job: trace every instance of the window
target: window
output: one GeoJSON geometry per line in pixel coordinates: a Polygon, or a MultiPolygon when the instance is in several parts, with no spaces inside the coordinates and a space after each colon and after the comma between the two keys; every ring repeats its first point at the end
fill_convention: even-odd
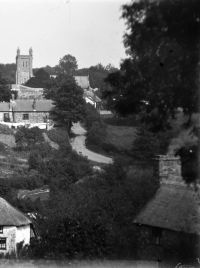
{"type": "Polygon", "coordinates": [[[6,250],[6,238],[0,238],[0,250],[6,250]]]}
{"type": "Polygon", "coordinates": [[[3,231],[3,226],[0,226],[0,232],[2,235],[3,231]]]}
{"type": "Polygon", "coordinates": [[[23,120],[29,120],[29,114],[23,114],[23,120]]]}
{"type": "Polygon", "coordinates": [[[10,122],[10,120],[9,113],[4,113],[4,122],[10,122]]]}

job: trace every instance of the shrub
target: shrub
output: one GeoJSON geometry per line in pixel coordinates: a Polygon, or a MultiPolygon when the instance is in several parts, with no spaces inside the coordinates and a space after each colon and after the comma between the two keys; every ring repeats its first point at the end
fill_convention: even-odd
{"type": "Polygon", "coordinates": [[[102,145],[102,144],[105,140],[106,135],[105,126],[105,125],[97,121],[95,121],[92,126],[89,130],[87,134],[87,137],[86,144],[98,145],[102,145]]]}
{"type": "Polygon", "coordinates": [[[139,161],[146,161],[148,162],[152,160],[155,156],[156,155],[161,154],[165,154],[167,150],[169,143],[170,139],[172,138],[172,134],[170,131],[165,133],[161,132],[157,133],[154,133],[144,128],[142,128],[138,133],[135,140],[134,140],[132,149],[131,153],[134,158],[135,159],[139,161]]]}
{"type": "Polygon", "coordinates": [[[30,150],[32,146],[36,144],[44,141],[43,135],[42,134],[42,130],[41,130],[37,127],[30,128],[30,129],[23,126],[24,127],[20,127],[15,134],[15,138],[16,144],[18,150],[30,150]]]}
{"type": "Polygon", "coordinates": [[[100,122],[101,120],[100,116],[96,109],[95,110],[94,106],[88,103],[86,105],[86,115],[84,121],[85,125],[88,131],[92,126],[93,126],[94,122],[100,122]]]}
{"type": "Polygon", "coordinates": [[[0,142],[0,153],[5,153],[7,151],[7,147],[4,143],[0,142]]]}
{"type": "Polygon", "coordinates": [[[50,140],[51,140],[56,143],[61,147],[63,146],[67,147],[71,147],[70,146],[69,138],[67,130],[60,128],[54,128],[50,130],[47,133],[48,136],[50,140]]]}
{"type": "Polygon", "coordinates": [[[31,152],[28,160],[29,168],[30,169],[38,169],[42,161],[42,158],[39,152],[38,151],[35,151],[31,152]]]}
{"type": "Polygon", "coordinates": [[[0,133],[2,134],[13,135],[14,133],[12,129],[5,125],[1,124],[0,125],[0,133]]]}

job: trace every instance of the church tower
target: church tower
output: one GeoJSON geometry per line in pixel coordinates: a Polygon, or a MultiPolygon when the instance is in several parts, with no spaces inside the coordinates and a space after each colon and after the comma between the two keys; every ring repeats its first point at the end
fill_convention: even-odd
{"type": "Polygon", "coordinates": [[[33,78],[32,64],[33,56],[33,52],[31,47],[29,50],[29,55],[22,55],[20,54],[20,50],[18,47],[17,52],[16,61],[16,65],[17,69],[16,70],[16,84],[23,84],[27,82],[32,76],[33,78]]]}

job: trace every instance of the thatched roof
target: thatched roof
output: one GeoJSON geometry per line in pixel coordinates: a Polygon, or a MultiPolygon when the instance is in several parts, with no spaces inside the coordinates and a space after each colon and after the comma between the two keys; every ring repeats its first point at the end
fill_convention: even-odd
{"type": "Polygon", "coordinates": [[[159,228],[188,233],[191,233],[200,235],[200,212],[199,199],[197,193],[192,189],[185,186],[179,186],[167,184],[163,184],[159,189],[154,197],[139,214],[134,221],[135,223],[148,226],[159,227],[159,228]]]}
{"type": "Polygon", "coordinates": [[[31,224],[31,221],[21,212],[8,203],[6,200],[0,197],[0,225],[3,226],[19,226],[31,224]]]}

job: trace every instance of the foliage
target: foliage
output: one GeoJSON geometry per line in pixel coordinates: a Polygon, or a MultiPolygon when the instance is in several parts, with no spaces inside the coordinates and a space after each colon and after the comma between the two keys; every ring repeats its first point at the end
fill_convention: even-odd
{"type": "Polygon", "coordinates": [[[95,145],[102,145],[102,144],[105,140],[106,134],[105,125],[103,123],[96,121],[92,124],[92,126],[88,132],[87,135],[86,146],[87,144],[87,143],[95,145]]]}
{"type": "Polygon", "coordinates": [[[16,77],[16,65],[15,63],[7,64],[2,64],[1,62],[0,67],[0,72],[2,76],[2,78],[6,80],[8,84],[13,84],[17,81],[15,81],[16,77]]]}
{"type": "Polygon", "coordinates": [[[154,155],[164,154],[166,153],[171,139],[171,132],[164,132],[154,133],[150,131],[145,128],[141,128],[138,132],[136,137],[133,143],[132,150],[131,154],[135,160],[148,162],[151,163],[152,159],[156,156],[154,155]]]}
{"type": "Polygon", "coordinates": [[[94,106],[89,103],[86,103],[86,109],[84,121],[85,126],[87,129],[88,131],[92,126],[95,121],[96,121],[100,122],[101,120],[100,116],[98,112],[94,107],[94,106]]]}
{"type": "Polygon", "coordinates": [[[104,96],[110,100],[113,109],[122,114],[138,113],[142,113],[142,118],[147,124],[151,123],[151,129],[158,130],[168,127],[169,122],[169,118],[174,116],[176,111],[177,107],[182,107],[185,113],[190,114],[197,110],[198,90],[198,78],[199,30],[200,4],[198,0],[186,1],[179,0],[175,1],[133,1],[132,3],[123,6],[122,16],[126,21],[127,31],[124,37],[124,43],[129,57],[122,62],[120,71],[113,73],[108,76],[107,80],[112,88],[104,92],[104,96]]]}
{"type": "Polygon", "coordinates": [[[0,133],[2,134],[13,135],[13,130],[7,126],[2,124],[0,124],[0,133]]]}
{"type": "Polygon", "coordinates": [[[127,177],[125,172],[119,163],[114,164],[105,169],[101,176],[96,175],[88,178],[80,183],[72,183],[66,192],[63,188],[54,189],[54,193],[50,197],[49,207],[44,211],[43,218],[39,219],[39,224],[42,243],[36,242],[35,249],[40,248],[35,254],[40,258],[45,256],[51,258],[86,258],[109,257],[123,257],[132,256],[132,248],[134,244],[134,235],[132,225],[133,218],[155,192],[158,186],[152,174],[147,170],[136,170],[127,177]]]}
{"type": "Polygon", "coordinates": [[[178,150],[177,149],[176,155],[179,155],[181,158],[181,160],[182,174],[184,181],[185,179],[186,183],[192,183],[196,182],[198,178],[198,174],[199,170],[198,169],[199,165],[198,146],[196,145],[192,145],[194,146],[187,146],[183,147],[178,150]]]}
{"type": "Polygon", "coordinates": [[[87,159],[81,156],[77,155],[77,153],[73,152],[68,152],[68,155],[65,154],[65,157],[63,157],[63,154],[58,152],[51,158],[47,160],[42,162],[38,167],[40,174],[44,175],[50,186],[52,193],[56,191],[58,189],[60,189],[60,191],[68,191],[70,185],[87,176],[91,174],[92,170],[87,159]]]}
{"type": "Polygon", "coordinates": [[[69,137],[67,131],[65,129],[59,128],[54,128],[50,130],[47,133],[48,136],[50,140],[51,140],[56,143],[61,147],[65,146],[66,147],[70,147],[69,137]]]}
{"type": "Polygon", "coordinates": [[[50,75],[42,68],[38,69],[35,73],[35,76],[30,78],[25,84],[26,86],[36,88],[47,88],[51,87],[51,86],[53,82],[50,78],[50,75]]]}
{"type": "Polygon", "coordinates": [[[0,75],[0,102],[6,101],[4,102],[9,102],[11,98],[11,89],[9,88],[7,80],[6,80],[3,78],[1,72],[0,75]]]}
{"type": "Polygon", "coordinates": [[[42,133],[42,129],[41,131],[38,127],[28,128],[27,128],[23,126],[23,127],[18,128],[17,133],[16,131],[15,136],[16,146],[18,150],[30,150],[32,146],[36,144],[44,141],[44,139],[42,133]]]}
{"type": "Polygon", "coordinates": [[[51,117],[55,123],[67,129],[67,130],[69,134],[72,126],[72,123],[78,122],[84,118],[85,110],[85,102],[83,98],[83,93],[82,89],[78,86],[77,85],[73,77],[67,76],[60,76],[60,83],[59,83],[57,88],[56,89],[56,93],[53,99],[55,106],[52,110],[51,115],[51,117]]]}
{"type": "Polygon", "coordinates": [[[66,55],[62,58],[59,60],[59,66],[58,66],[61,73],[67,74],[68,75],[72,75],[70,76],[74,75],[74,74],[78,67],[77,61],[75,57],[69,54],[67,55],[66,55]]]}

